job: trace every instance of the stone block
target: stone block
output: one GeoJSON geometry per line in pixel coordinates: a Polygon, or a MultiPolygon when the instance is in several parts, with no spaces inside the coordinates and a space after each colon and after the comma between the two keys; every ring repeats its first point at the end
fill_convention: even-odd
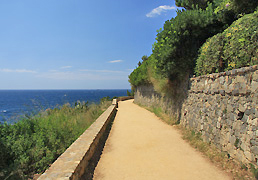
{"type": "Polygon", "coordinates": [[[243,151],[239,150],[238,149],[235,156],[237,157],[235,158],[244,163],[248,163],[248,160],[247,162],[246,157],[243,151]]]}
{"type": "Polygon", "coordinates": [[[236,75],[237,71],[238,70],[235,69],[231,70],[231,75],[236,75]]]}
{"type": "Polygon", "coordinates": [[[242,142],[240,146],[241,147],[243,151],[247,151],[249,149],[247,145],[243,142],[242,142]]]}
{"type": "Polygon", "coordinates": [[[247,110],[247,105],[246,104],[242,105],[244,104],[239,104],[239,106],[238,110],[242,112],[245,112],[246,108],[247,110]]]}
{"type": "Polygon", "coordinates": [[[244,95],[247,94],[247,88],[246,83],[239,83],[240,88],[239,89],[239,93],[244,95]]]}
{"type": "Polygon", "coordinates": [[[227,112],[229,113],[233,112],[234,108],[233,107],[229,102],[227,105],[227,112]]]}
{"type": "Polygon", "coordinates": [[[231,135],[229,139],[230,144],[233,145],[234,145],[235,141],[236,141],[236,137],[233,135],[231,135]]]}
{"type": "Polygon", "coordinates": [[[225,83],[225,78],[226,77],[222,76],[219,78],[219,82],[221,85],[225,83]]]}
{"type": "Polygon", "coordinates": [[[239,89],[236,89],[232,90],[232,95],[237,96],[239,95],[239,89]]]}
{"type": "Polygon", "coordinates": [[[252,80],[254,81],[258,81],[258,72],[257,71],[253,73],[252,76],[252,80]]]}
{"type": "Polygon", "coordinates": [[[258,146],[254,146],[250,148],[252,153],[255,155],[258,155],[258,146]]]}
{"type": "Polygon", "coordinates": [[[247,83],[247,78],[246,80],[245,76],[239,75],[237,76],[236,77],[236,81],[242,83],[247,83]]]}
{"type": "Polygon", "coordinates": [[[242,134],[246,134],[247,130],[247,125],[246,124],[242,124],[240,127],[240,133],[242,134]]]}
{"type": "Polygon", "coordinates": [[[223,96],[225,96],[225,90],[219,90],[219,94],[223,96]]]}
{"type": "Polygon", "coordinates": [[[258,87],[258,82],[254,81],[252,81],[251,86],[251,92],[253,93],[257,91],[258,87]]]}
{"type": "Polygon", "coordinates": [[[244,151],[244,154],[247,159],[252,162],[255,161],[255,158],[253,154],[249,151],[244,151]]]}
{"type": "Polygon", "coordinates": [[[249,117],[248,116],[244,114],[244,115],[241,120],[244,124],[245,123],[249,120],[249,117]]]}
{"type": "Polygon", "coordinates": [[[252,146],[258,146],[258,139],[255,138],[255,139],[250,140],[251,147],[252,146]]]}

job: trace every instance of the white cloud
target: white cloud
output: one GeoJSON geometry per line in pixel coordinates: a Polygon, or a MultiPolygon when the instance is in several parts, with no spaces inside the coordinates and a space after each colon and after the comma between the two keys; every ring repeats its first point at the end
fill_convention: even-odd
{"type": "Polygon", "coordinates": [[[21,69],[0,69],[0,72],[15,73],[37,73],[37,72],[33,70],[21,69]]]}
{"type": "Polygon", "coordinates": [[[68,69],[73,67],[71,66],[62,66],[64,67],[60,67],[60,69],[68,69]]]}
{"type": "Polygon", "coordinates": [[[109,63],[116,63],[123,62],[123,60],[112,60],[114,61],[109,61],[109,63]]]}
{"type": "Polygon", "coordinates": [[[146,16],[152,18],[150,17],[154,17],[158,15],[161,15],[162,12],[165,12],[171,10],[176,10],[177,8],[173,6],[163,5],[165,6],[160,6],[154,9],[150,12],[147,14],[146,15],[146,16]]]}

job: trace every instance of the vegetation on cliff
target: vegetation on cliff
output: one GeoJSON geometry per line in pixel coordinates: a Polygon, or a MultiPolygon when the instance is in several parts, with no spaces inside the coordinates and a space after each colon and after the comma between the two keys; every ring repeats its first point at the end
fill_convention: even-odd
{"type": "Polygon", "coordinates": [[[83,103],[77,102],[73,107],[68,104],[54,109],[49,109],[34,116],[25,118],[22,120],[14,124],[0,124],[0,179],[26,179],[36,173],[41,173],[46,169],[87,129],[99,116],[111,103],[109,98],[103,98],[98,105],[94,104],[88,105],[88,103],[83,103]]]}
{"type": "Polygon", "coordinates": [[[186,8],[178,12],[176,17],[166,21],[162,29],[158,30],[156,41],[153,45],[152,54],[139,66],[130,74],[129,81],[133,88],[142,84],[153,84],[156,90],[163,93],[170,92],[174,85],[193,74],[198,74],[209,73],[215,71],[227,70],[231,67],[239,67],[257,64],[257,39],[257,34],[256,29],[258,29],[257,17],[257,13],[254,12],[258,5],[258,1],[248,0],[243,2],[238,0],[176,0],[176,5],[186,8]],[[205,48],[209,49],[208,53],[204,54],[205,48]],[[211,69],[202,71],[205,66],[211,69]],[[222,53],[224,60],[221,59],[222,53]],[[206,61],[209,61],[208,66],[206,61]],[[198,61],[196,66],[197,58],[198,61]]]}

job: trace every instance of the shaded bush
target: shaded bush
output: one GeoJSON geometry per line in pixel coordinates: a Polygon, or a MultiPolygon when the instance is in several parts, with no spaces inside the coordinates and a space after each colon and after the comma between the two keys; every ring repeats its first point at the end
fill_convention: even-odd
{"type": "Polygon", "coordinates": [[[197,60],[196,67],[195,71],[197,75],[201,75],[233,69],[236,68],[258,64],[258,13],[256,12],[251,14],[246,15],[236,21],[228,28],[224,32],[213,37],[207,40],[205,44],[201,47],[199,56],[197,60]]]}
{"type": "Polygon", "coordinates": [[[176,0],[176,5],[179,7],[183,7],[189,10],[194,9],[200,8],[203,9],[207,8],[209,2],[210,3],[214,1],[212,0],[176,0]]]}

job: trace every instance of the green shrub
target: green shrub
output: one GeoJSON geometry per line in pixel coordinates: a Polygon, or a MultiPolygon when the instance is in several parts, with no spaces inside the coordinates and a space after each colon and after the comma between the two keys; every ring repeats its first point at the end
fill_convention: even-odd
{"type": "Polygon", "coordinates": [[[258,64],[258,13],[257,12],[250,14],[246,15],[233,23],[233,24],[222,33],[215,36],[207,40],[205,44],[201,47],[198,59],[197,59],[195,71],[197,75],[201,75],[233,69],[236,68],[258,64]]]}
{"type": "Polygon", "coordinates": [[[134,87],[145,84],[150,84],[150,82],[148,74],[148,61],[150,60],[147,60],[143,61],[141,65],[132,72],[129,76],[129,81],[133,87],[134,90],[134,87]]]}
{"type": "Polygon", "coordinates": [[[219,72],[223,69],[221,68],[225,65],[222,63],[220,63],[222,58],[223,43],[224,45],[223,39],[224,37],[222,33],[220,33],[210,38],[206,41],[206,42],[201,48],[199,56],[197,60],[195,70],[197,75],[202,75],[212,73],[219,72]]]}
{"type": "Polygon", "coordinates": [[[217,21],[216,17],[213,12],[213,8],[210,4],[206,10],[198,9],[186,11],[179,11],[176,17],[170,20],[165,22],[163,29],[158,32],[157,36],[156,41],[153,46],[153,52],[151,56],[150,62],[151,66],[151,78],[152,82],[158,82],[154,84],[155,89],[159,89],[164,92],[167,92],[167,89],[172,89],[174,84],[178,85],[178,82],[180,82],[193,73],[193,69],[195,66],[195,60],[198,54],[198,50],[205,41],[208,38],[222,31],[224,26],[221,22],[217,21]]]}
{"type": "Polygon", "coordinates": [[[110,102],[103,102],[99,105],[94,104],[90,105],[78,102],[74,107],[67,105],[57,108],[51,110],[47,110],[35,116],[24,119],[12,125],[4,124],[0,126],[0,141],[1,145],[0,150],[0,178],[3,177],[7,179],[26,179],[35,173],[40,173],[47,169],[51,163],[57,159],[59,155],[63,153],[94,121],[110,104],[110,102]]]}
{"type": "Polygon", "coordinates": [[[227,29],[224,32],[224,40],[225,42],[223,50],[223,54],[224,58],[223,58],[226,64],[226,70],[230,70],[230,69],[253,65],[258,63],[258,12],[254,12],[256,13],[246,15],[235,22],[227,29]]]}

